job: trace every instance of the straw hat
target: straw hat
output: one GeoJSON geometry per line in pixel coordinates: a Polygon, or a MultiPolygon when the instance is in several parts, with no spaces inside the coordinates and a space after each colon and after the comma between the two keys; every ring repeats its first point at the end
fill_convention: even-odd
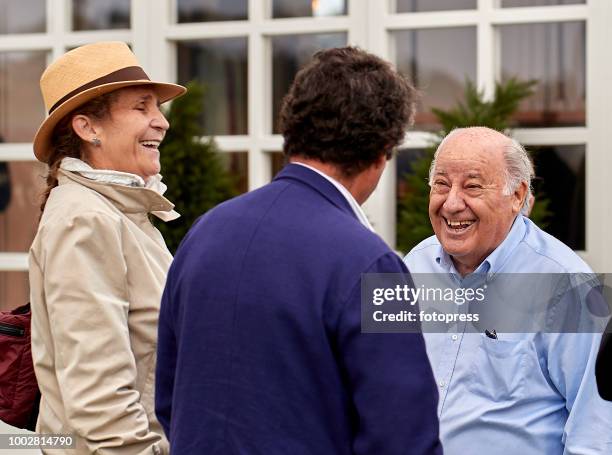
{"type": "Polygon", "coordinates": [[[181,95],[186,91],[185,87],[173,84],[150,81],[134,55],[124,42],[100,42],[79,47],[66,53],[48,67],[41,76],[40,85],[46,109],[49,115],[41,125],[34,138],[33,146],[36,159],[46,163],[51,152],[51,136],[56,125],[68,113],[92,99],[123,87],[138,85],[150,85],[156,92],[162,103],[181,95]]]}

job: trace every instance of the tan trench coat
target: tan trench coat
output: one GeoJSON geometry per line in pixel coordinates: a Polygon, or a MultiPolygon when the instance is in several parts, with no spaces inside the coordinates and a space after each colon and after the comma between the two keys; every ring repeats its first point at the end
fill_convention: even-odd
{"type": "Polygon", "coordinates": [[[159,454],[168,452],[168,444],[154,413],[154,390],[158,313],[167,271],[172,259],[160,233],[149,221],[148,211],[170,212],[174,206],[160,194],[148,189],[96,182],[60,169],[59,186],[52,190],[29,255],[32,314],[32,351],[36,374],[42,394],[37,432],[72,434],[77,440],[77,450],[60,451],[50,450],[43,453],[96,454],[159,454]]]}

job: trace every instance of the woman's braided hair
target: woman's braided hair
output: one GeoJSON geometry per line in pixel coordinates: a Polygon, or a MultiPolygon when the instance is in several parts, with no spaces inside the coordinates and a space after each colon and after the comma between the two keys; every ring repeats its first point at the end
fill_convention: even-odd
{"type": "Polygon", "coordinates": [[[55,128],[52,135],[51,142],[52,150],[47,161],[48,169],[46,180],[47,187],[42,194],[41,212],[43,212],[51,191],[58,185],[57,175],[61,162],[64,157],[70,157],[82,159],[82,147],[83,141],[74,131],[72,127],[72,120],[75,115],[83,115],[100,120],[106,118],[110,115],[110,109],[117,96],[117,92],[111,92],[102,95],[91,100],[71,112],[61,119],[55,128]]]}

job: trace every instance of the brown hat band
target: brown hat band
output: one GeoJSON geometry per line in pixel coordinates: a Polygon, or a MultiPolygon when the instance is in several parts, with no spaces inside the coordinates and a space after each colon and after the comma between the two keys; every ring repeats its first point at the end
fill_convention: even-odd
{"type": "Polygon", "coordinates": [[[54,104],[49,110],[49,115],[59,106],[69,99],[86,90],[109,83],[142,80],[150,80],[148,76],[140,66],[132,66],[123,68],[91,81],[70,92],[54,104]]]}

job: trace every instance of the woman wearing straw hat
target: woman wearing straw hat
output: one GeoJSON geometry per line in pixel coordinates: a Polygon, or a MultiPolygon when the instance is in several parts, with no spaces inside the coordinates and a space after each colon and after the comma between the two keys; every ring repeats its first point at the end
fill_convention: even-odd
{"type": "Polygon", "coordinates": [[[36,432],[72,434],[78,443],[74,453],[153,454],[166,453],[168,446],[154,412],[154,386],[158,309],[167,271],[172,258],[160,234],[150,222],[149,213],[165,221],[178,217],[171,202],[162,196],[165,187],[161,182],[158,147],[169,126],[158,105],[184,93],[184,86],[150,81],[129,48],[121,42],[105,42],[80,47],[67,53],[47,68],[41,78],[41,89],[49,114],[34,138],[34,151],[37,159],[48,164],[49,169],[39,228],[30,251],[30,277],[32,312],[32,354],[42,397],[36,432]]]}

